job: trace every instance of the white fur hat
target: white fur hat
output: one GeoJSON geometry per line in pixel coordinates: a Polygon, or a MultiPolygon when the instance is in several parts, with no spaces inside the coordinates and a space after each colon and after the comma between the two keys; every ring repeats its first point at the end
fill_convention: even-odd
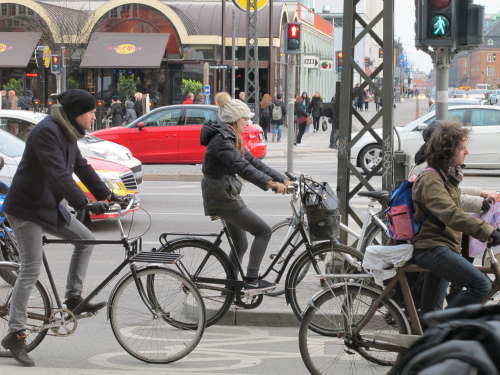
{"type": "Polygon", "coordinates": [[[249,119],[254,117],[254,112],[253,114],[247,104],[240,100],[236,99],[232,99],[229,94],[225,92],[222,92],[215,95],[215,102],[219,107],[218,113],[221,119],[226,123],[233,123],[241,118],[245,118],[249,119]]]}

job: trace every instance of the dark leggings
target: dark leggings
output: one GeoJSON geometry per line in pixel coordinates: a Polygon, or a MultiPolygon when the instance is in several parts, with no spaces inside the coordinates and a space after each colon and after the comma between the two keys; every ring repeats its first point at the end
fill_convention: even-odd
{"type": "MultiPolygon", "coordinates": [[[[222,213],[219,216],[225,221],[236,250],[240,263],[247,250],[248,244],[246,233],[247,231],[255,237],[251,247],[246,277],[253,280],[259,276],[259,269],[269,241],[271,237],[271,228],[262,219],[246,207],[232,212],[222,213]]],[[[237,264],[234,253],[231,251],[230,259],[236,270],[237,264]]]]}
{"type": "Polygon", "coordinates": [[[317,117],[313,117],[313,120],[314,130],[318,131],[319,129],[320,118],[319,116],[317,117]]]}
{"type": "Polygon", "coordinates": [[[298,124],[297,145],[298,144],[300,144],[303,136],[304,135],[307,124],[306,122],[302,122],[298,124]]]}

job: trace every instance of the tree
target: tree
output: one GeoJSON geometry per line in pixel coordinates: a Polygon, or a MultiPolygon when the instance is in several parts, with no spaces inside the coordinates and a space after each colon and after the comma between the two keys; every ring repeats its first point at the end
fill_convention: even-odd
{"type": "Polygon", "coordinates": [[[181,91],[183,95],[184,96],[185,96],[189,93],[193,93],[195,96],[199,93],[203,91],[203,86],[202,82],[194,80],[186,79],[182,79],[182,84],[181,91]]]}
{"type": "Polygon", "coordinates": [[[11,78],[7,83],[3,85],[3,89],[7,91],[12,90],[14,90],[18,96],[23,94],[22,83],[20,79],[17,79],[11,78]]]}
{"type": "Polygon", "coordinates": [[[137,87],[138,81],[133,74],[128,76],[122,73],[120,73],[117,85],[117,90],[120,96],[123,97],[128,98],[132,98],[136,92],[137,91],[137,87]]]}

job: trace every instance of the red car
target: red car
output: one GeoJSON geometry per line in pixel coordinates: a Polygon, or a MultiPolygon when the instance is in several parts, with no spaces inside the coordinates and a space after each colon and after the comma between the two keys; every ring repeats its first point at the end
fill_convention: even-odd
{"type": "MultiPolygon", "coordinates": [[[[203,161],[205,147],[200,145],[200,130],[204,124],[220,121],[217,113],[218,107],[211,105],[194,105],[189,104],[160,107],[142,116],[128,125],[99,130],[91,133],[97,137],[120,144],[129,148],[133,155],[143,163],[165,163],[198,164],[203,161]]],[[[258,125],[252,124],[247,126],[243,135],[243,139],[246,147],[256,158],[263,158],[266,154],[267,148],[265,143],[262,128],[258,125]]]]}

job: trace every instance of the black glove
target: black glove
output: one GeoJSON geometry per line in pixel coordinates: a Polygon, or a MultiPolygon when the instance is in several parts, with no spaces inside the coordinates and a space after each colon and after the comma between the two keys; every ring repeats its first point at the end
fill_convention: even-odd
{"type": "Polygon", "coordinates": [[[500,230],[498,227],[492,234],[489,241],[488,242],[491,247],[498,246],[496,245],[500,245],[500,230]]]}
{"type": "Polygon", "coordinates": [[[494,201],[489,198],[485,198],[483,201],[481,208],[481,212],[484,212],[482,213],[489,211],[489,210],[492,206],[494,203],[494,201]]]}
{"type": "Polygon", "coordinates": [[[95,214],[97,215],[101,215],[108,211],[108,204],[102,201],[97,201],[99,202],[94,202],[87,204],[85,208],[90,212],[95,214]]]}
{"type": "Polygon", "coordinates": [[[126,201],[126,196],[122,196],[112,193],[109,199],[110,202],[116,202],[120,203],[126,201]]]}

